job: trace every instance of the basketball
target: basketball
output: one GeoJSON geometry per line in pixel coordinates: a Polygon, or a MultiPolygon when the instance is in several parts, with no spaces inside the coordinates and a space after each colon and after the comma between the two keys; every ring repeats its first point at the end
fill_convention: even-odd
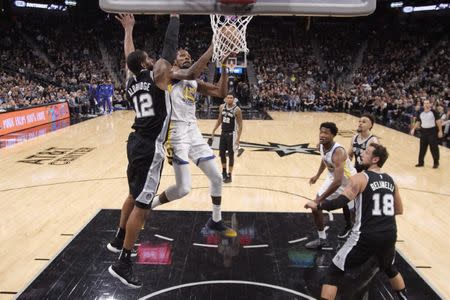
{"type": "Polygon", "coordinates": [[[239,36],[240,38],[240,33],[238,29],[235,25],[226,25],[221,27],[220,28],[219,30],[222,37],[221,39],[228,49],[228,55],[235,56],[237,55],[236,45],[239,45],[240,41],[239,36]]]}
{"type": "Polygon", "coordinates": [[[234,25],[227,25],[220,27],[220,31],[223,36],[227,39],[231,41],[233,41],[237,40],[237,37],[239,34],[237,27],[234,25]]]}

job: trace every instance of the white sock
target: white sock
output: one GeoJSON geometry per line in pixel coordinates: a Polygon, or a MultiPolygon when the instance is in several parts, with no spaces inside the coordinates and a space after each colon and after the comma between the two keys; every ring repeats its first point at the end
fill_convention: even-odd
{"type": "Polygon", "coordinates": [[[155,196],[151,204],[151,209],[153,209],[158,206],[162,204],[160,203],[159,199],[159,195],[155,196]]]}
{"type": "Polygon", "coordinates": [[[221,214],[221,206],[219,205],[214,205],[213,203],[212,214],[212,220],[215,222],[217,222],[221,220],[222,219],[221,214]]]}
{"type": "Polygon", "coordinates": [[[318,231],[318,235],[320,239],[326,239],[326,234],[325,230],[321,231],[318,231]]]}

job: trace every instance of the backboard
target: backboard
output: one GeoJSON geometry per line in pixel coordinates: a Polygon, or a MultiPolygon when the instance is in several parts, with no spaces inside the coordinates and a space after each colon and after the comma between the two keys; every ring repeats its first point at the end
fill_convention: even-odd
{"type": "MultiPolygon", "coordinates": [[[[374,12],[376,7],[376,0],[257,0],[251,9],[244,14],[251,15],[291,15],[314,16],[331,16],[342,17],[361,16],[368,15],[374,12]]],[[[125,12],[137,14],[166,14],[173,13],[197,15],[220,14],[224,14],[219,5],[217,0],[99,0],[100,6],[104,11],[114,13],[125,12]]]]}

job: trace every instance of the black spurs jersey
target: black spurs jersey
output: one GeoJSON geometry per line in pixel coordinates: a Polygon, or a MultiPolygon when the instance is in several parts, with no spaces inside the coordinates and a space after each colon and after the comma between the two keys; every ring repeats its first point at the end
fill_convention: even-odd
{"type": "Polygon", "coordinates": [[[222,115],[222,132],[226,133],[233,132],[235,131],[236,115],[236,113],[237,105],[232,106],[234,107],[228,108],[226,104],[223,106],[222,115]]]}
{"type": "Polygon", "coordinates": [[[394,203],[394,197],[395,185],[393,179],[385,173],[378,173],[366,170],[364,172],[368,179],[367,185],[365,189],[355,200],[355,208],[356,212],[355,223],[353,230],[363,233],[382,232],[396,232],[396,225],[394,203]]]}
{"type": "Polygon", "coordinates": [[[361,171],[365,168],[362,165],[362,154],[366,149],[368,147],[369,141],[375,136],[371,135],[361,142],[362,143],[358,142],[358,136],[360,135],[356,135],[353,139],[352,144],[352,151],[354,155],[355,159],[355,167],[359,173],[361,171]]]}
{"type": "Polygon", "coordinates": [[[137,75],[131,77],[127,83],[126,94],[128,102],[130,101],[135,110],[136,114],[135,120],[132,128],[141,135],[156,140],[158,137],[166,139],[172,108],[170,98],[166,92],[166,91],[159,89],[154,82],[153,76],[153,72],[149,70],[143,70],[137,75]]]}

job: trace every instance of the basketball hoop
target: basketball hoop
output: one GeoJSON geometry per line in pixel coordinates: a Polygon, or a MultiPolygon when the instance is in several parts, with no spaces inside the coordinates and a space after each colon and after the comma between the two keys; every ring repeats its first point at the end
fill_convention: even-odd
{"type": "Polygon", "coordinates": [[[213,55],[212,60],[216,62],[222,62],[225,58],[231,54],[236,54],[241,52],[248,53],[249,51],[246,40],[246,28],[253,16],[230,16],[215,14],[210,16],[213,33],[213,55]]]}

